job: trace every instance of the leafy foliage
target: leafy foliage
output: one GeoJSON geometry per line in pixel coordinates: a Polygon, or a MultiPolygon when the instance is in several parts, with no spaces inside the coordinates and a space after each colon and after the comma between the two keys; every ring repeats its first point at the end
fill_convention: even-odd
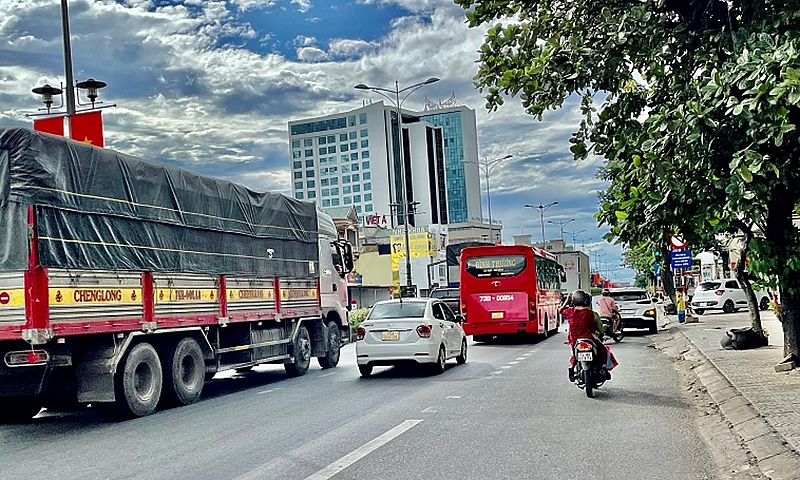
{"type": "Polygon", "coordinates": [[[589,2],[573,0],[456,0],[465,10],[470,26],[490,25],[481,50],[475,85],[486,93],[487,109],[496,109],[510,96],[518,96],[527,112],[540,120],[547,110],[560,108],[570,95],[580,96],[583,118],[569,142],[576,160],[598,153],[607,161],[600,174],[611,186],[600,195],[599,223],[610,227],[607,239],[630,245],[664,245],[666,234],[679,233],[697,249],[712,247],[719,232],[734,232],[743,224],[755,224],[764,236],[752,240],[750,270],[776,280],[783,296],[784,327],[790,351],[797,356],[800,333],[800,235],[790,220],[800,197],[800,138],[796,132],[800,119],[800,3],[796,0],[598,0],[589,2]]]}

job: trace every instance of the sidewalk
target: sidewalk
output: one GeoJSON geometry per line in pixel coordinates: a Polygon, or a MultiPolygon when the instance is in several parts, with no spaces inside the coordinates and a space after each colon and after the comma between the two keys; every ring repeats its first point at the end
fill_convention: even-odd
{"type": "Polygon", "coordinates": [[[698,323],[677,324],[677,316],[665,315],[661,324],[670,323],[677,326],[677,331],[681,332],[708,362],[695,368],[695,372],[720,410],[744,444],[756,458],[761,471],[771,479],[800,479],[800,370],[778,373],[773,368],[783,357],[783,334],[781,324],[771,311],[761,311],[762,327],[769,333],[769,346],[748,350],[724,350],[720,342],[728,329],[750,326],[748,314],[726,314],[709,313],[698,316],[698,323]]]}

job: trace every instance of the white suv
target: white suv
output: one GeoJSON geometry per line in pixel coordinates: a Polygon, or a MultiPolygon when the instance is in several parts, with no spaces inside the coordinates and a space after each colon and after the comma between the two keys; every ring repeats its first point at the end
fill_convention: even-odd
{"type": "MultiPolygon", "coordinates": [[[[747,308],[747,301],[744,291],[735,278],[725,278],[723,279],[706,282],[701,283],[695,290],[691,303],[692,310],[698,314],[702,314],[707,310],[721,310],[726,313],[731,313],[743,308],[747,308]]],[[[760,310],[766,310],[769,306],[770,300],[767,292],[755,290],[755,294],[760,310]]]]}
{"type": "MultiPolygon", "coordinates": [[[[615,289],[610,289],[610,295],[615,301],[619,309],[622,322],[622,328],[647,328],[650,333],[657,333],[656,301],[650,296],[646,290],[637,288],[619,288],[615,289]]],[[[593,299],[593,306],[595,311],[598,311],[598,303],[601,295],[596,295],[593,299]]]]}

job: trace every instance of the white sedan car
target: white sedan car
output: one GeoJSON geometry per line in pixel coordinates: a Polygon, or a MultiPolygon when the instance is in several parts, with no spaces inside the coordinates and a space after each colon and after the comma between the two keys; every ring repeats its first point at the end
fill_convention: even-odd
{"type": "Polygon", "coordinates": [[[455,358],[458,364],[464,364],[467,360],[467,341],[461,325],[463,317],[454,314],[450,308],[440,299],[430,298],[405,298],[382,301],[375,304],[357,330],[356,354],[359,371],[364,378],[371,375],[374,366],[396,365],[405,363],[426,364],[435,374],[444,372],[446,359],[455,358]]]}

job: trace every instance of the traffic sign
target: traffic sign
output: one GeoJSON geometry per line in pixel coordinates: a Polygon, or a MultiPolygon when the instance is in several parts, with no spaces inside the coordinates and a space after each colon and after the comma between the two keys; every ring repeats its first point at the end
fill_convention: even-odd
{"type": "Polygon", "coordinates": [[[680,250],[671,252],[670,256],[671,262],[671,266],[673,270],[678,269],[686,269],[691,268],[692,262],[692,258],[691,254],[689,250],[680,250]]]}

